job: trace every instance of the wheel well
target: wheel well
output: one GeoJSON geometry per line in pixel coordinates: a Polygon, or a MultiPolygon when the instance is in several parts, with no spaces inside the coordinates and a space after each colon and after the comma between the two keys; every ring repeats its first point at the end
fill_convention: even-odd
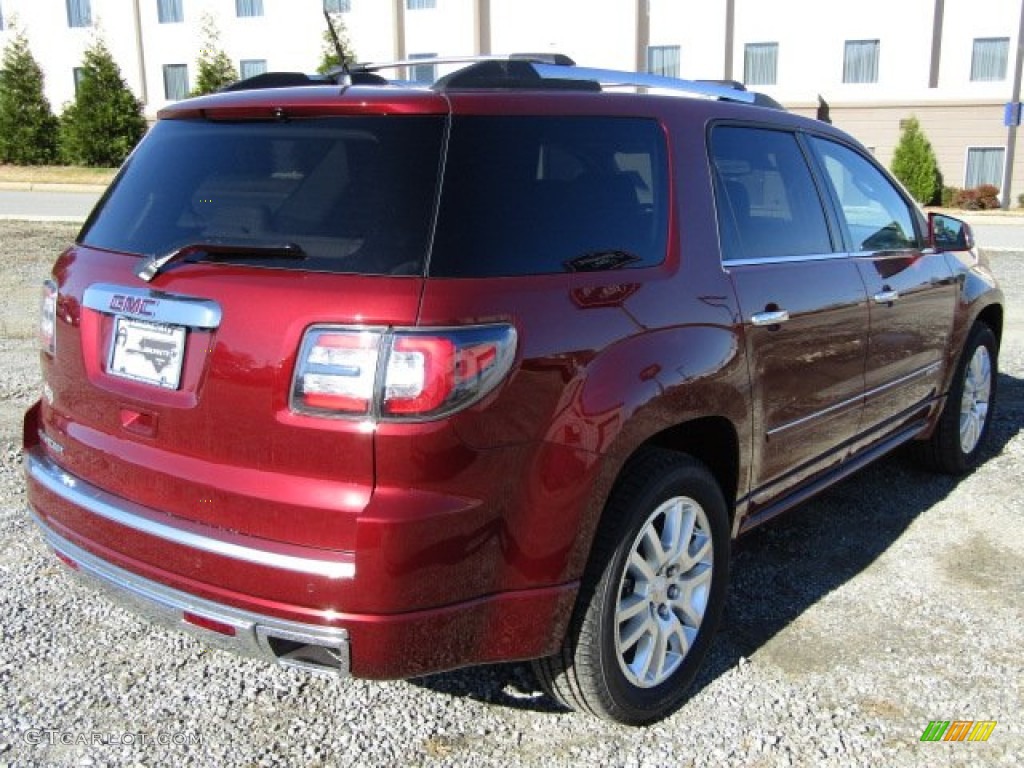
{"type": "Polygon", "coordinates": [[[982,310],[977,319],[977,321],[985,324],[989,326],[995,335],[998,342],[1001,342],[1001,338],[1003,326],[1003,309],[1001,305],[993,304],[982,310]]]}
{"type": "Polygon", "coordinates": [[[733,514],[737,495],[739,467],[739,441],[734,427],[727,419],[720,417],[706,417],[674,426],[652,437],[647,444],[690,455],[706,465],[719,484],[730,510],[730,522],[733,514]]]}

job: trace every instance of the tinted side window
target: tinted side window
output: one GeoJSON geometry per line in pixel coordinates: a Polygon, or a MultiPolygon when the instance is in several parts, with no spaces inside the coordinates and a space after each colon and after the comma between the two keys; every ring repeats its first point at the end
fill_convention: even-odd
{"type": "Polygon", "coordinates": [[[851,149],[834,142],[815,137],[811,140],[825,170],[825,174],[839,204],[842,222],[847,231],[852,251],[856,252],[916,248],[919,244],[910,208],[894,186],[870,161],[851,149]]]}
{"type": "Polygon", "coordinates": [[[812,255],[833,252],[823,207],[809,168],[795,136],[787,132],[747,127],[721,126],[714,129],[711,139],[712,158],[717,179],[716,192],[723,256],[727,260],[812,255]]]}
{"type": "Polygon", "coordinates": [[[461,116],[453,119],[435,240],[429,271],[431,275],[449,277],[503,276],[644,267],[663,261],[667,242],[668,196],[665,139],[658,122],[649,119],[588,117],[461,116]]]}

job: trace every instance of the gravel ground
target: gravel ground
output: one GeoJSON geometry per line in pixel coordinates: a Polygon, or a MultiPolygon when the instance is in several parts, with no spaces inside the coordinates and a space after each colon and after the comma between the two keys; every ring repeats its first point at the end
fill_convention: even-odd
{"type": "Polygon", "coordinates": [[[231,765],[501,766],[518,765],[688,766],[693,765],[806,766],[1016,765],[1024,751],[1021,648],[1024,644],[1024,433],[1024,253],[999,253],[992,260],[1008,294],[1009,314],[1003,347],[1000,401],[989,456],[978,472],[958,482],[921,473],[899,455],[886,460],[738,543],[725,624],[689,702],[667,722],[638,731],[559,710],[540,693],[522,664],[478,668],[407,682],[374,683],[309,676],[207,649],[184,636],[153,628],[80,587],[49,553],[25,512],[19,457],[20,415],[38,390],[34,330],[39,284],[57,251],[75,234],[72,226],[0,222],[5,268],[0,275],[0,620],[0,766],[231,765]],[[988,743],[920,743],[929,720],[997,720],[988,743]]]}

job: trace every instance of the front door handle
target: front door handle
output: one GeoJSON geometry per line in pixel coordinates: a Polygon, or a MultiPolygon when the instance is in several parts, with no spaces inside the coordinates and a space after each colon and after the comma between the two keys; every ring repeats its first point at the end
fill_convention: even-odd
{"type": "Polygon", "coordinates": [[[873,295],[873,301],[878,304],[891,304],[897,301],[901,297],[898,291],[889,289],[885,289],[873,295]]]}
{"type": "Polygon", "coordinates": [[[752,325],[760,327],[777,325],[789,321],[789,313],[785,310],[774,310],[770,311],[765,311],[754,314],[751,318],[752,325]]]}

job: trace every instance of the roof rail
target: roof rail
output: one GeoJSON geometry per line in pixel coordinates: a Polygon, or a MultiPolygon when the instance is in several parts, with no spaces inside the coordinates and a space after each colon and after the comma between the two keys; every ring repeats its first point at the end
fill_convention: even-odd
{"type": "Polygon", "coordinates": [[[747,103],[756,103],[755,93],[715,83],[692,81],[659,75],[606,69],[580,67],[554,66],[533,62],[533,67],[542,78],[548,78],[566,80],[585,80],[598,82],[602,87],[635,87],[674,91],[709,98],[747,103]]]}
{"type": "Polygon", "coordinates": [[[482,62],[497,61],[501,62],[512,61],[520,61],[557,66],[574,66],[575,62],[568,56],[558,53],[515,53],[506,55],[487,55],[439,56],[381,62],[360,63],[351,65],[350,72],[376,72],[382,70],[426,65],[463,64],[473,64],[482,62]]]}

